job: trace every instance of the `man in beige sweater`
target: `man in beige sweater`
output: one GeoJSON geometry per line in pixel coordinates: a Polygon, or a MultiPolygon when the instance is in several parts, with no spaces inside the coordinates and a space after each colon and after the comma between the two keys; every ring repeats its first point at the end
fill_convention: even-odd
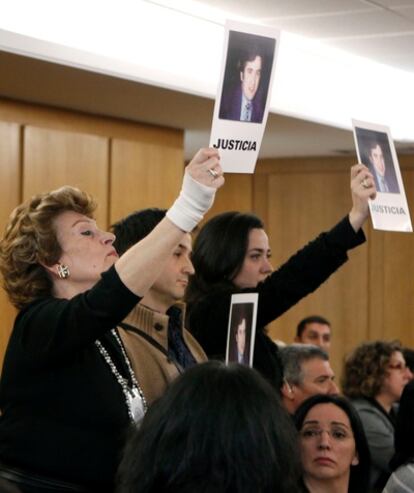
{"type": "MultiPolygon", "coordinates": [[[[187,368],[208,359],[199,344],[184,327],[185,313],[185,305],[181,302],[190,276],[195,272],[191,261],[192,241],[190,234],[186,234],[178,246],[171,252],[171,256],[163,271],[138,305],[131,311],[118,330],[137,379],[143,391],[147,404],[150,404],[164,393],[169,383],[187,368]]],[[[120,255],[133,245],[149,234],[165,215],[166,211],[153,208],[132,213],[112,226],[112,230],[116,236],[114,246],[120,255]]]]}

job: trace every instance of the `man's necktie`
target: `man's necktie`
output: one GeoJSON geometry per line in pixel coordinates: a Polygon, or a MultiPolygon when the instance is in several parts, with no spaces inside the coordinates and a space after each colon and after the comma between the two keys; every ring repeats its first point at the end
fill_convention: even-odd
{"type": "Polygon", "coordinates": [[[244,121],[251,121],[252,105],[253,104],[249,101],[247,101],[244,106],[243,109],[241,120],[244,121]]]}

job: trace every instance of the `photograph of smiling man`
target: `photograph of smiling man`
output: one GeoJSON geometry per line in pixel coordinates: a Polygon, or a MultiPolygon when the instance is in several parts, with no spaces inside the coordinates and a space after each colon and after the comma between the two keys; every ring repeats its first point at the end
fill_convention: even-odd
{"type": "Polygon", "coordinates": [[[220,119],[258,123],[262,123],[265,109],[274,54],[275,44],[274,39],[256,35],[234,31],[229,31],[229,37],[228,48],[219,114],[220,119]]]}
{"type": "Polygon", "coordinates": [[[367,165],[374,178],[377,191],[384,193],[400,193],[398,182],[387,133],[363,128],[356,127],[355,132],[363,163],[367,165]]]}

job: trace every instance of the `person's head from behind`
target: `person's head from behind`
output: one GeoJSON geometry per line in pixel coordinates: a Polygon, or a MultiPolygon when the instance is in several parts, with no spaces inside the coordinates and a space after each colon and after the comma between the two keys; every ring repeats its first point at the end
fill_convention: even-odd
{"type": "Polygon", "coordinates": [[[414,381],[410,381],[405,387],[401,397],[397,417],[395,433],[395,454],[391,461],[390,465],[393,471],[403,464],[414,462],[414,381]]]}
{"type": "Polygon", "coordinates": [[[293,414],[302,402],[311,396],[318,394],[327,394],[332,395],[338,393],[338,388],[334,380],[335,375],[329,363],[329,358],[327,353],[318,346],[306,344],[292,344],[281,349],[280,353],[282,361],[284,376],[284,383],[282,387],[282,397],[283,403],[289,413],[293,414]]]}
{"type": "Polygon", "coordinates": [[[378,174],[382,177],[385,175],[386,167],[384,158],[383,151],[379,143],[375,141],[369,142],[368,151],[368,157],[370,162],[372,166],[378,174]]]}
{"type": "Polygon", "coordinates": [[[328,320],[318,315],[313,315],[305,318],[298,323],[295,342],[299,343],[312,344],[316,345],[329,352],[331,341],[331,326],[328,320]]]}
{"type": "Polygon", "coordinates": [[[252,46],[250,49],[245,51],[240,58],[239,63],[240,80],[243,94],[246,99],[250,101],[254,99],[260,84],[262,71],[263,57],[258,49],[252,46]]]}
{"type": "Polygon", "coordinates": [[[64,298],[69,298],[92,287],[99,279],[101,274],[116,262],[117,254],[112,244],[115,237],[110,233],[101,231],[92,216],[96,206],[90,196],[76,188],[65,186],[51,192],[36,195],[15,209],[11,215],[0,245],[0,268],[3,275],[4,285],[11,301],[18,309],[39,298],[54,295],[64,298]]]}
{"type": "Polygon", "coordinates": [[[310,491],[348,491],[354,493],[366,493],[369,488],[370,457],[369,450],[363,427],[357,412],[346,398],[340,396],[324,395],[315,395],[302,403],[295,413],[294,420],[300,436],[299,440],[303,470],[303,480],[310,491]]]}
{"type": "Polygon", "coordinates": [[[296,491],[297,478],[300,474],[297,453],[297,439],[293,423],[281,405],[275,391],[255,370],[237,364],[226,366],[222,363],[212,361],[190,368],[172,384],[164,395],[150,409],[145,417],[139,430],[135,431],[126,448],[119,472],[120,493],[131,493],[139,490],[153,493],[178,492],[207,492],[216,493],[287,492],[296,491]]]}
{"type": "Polygon", "coordinates": [[[389,342],[385,341],[375,341],[362,344],[356,347],[346,359],[342,376],[342,387],[344,394],[350,398],[363,398],[374,399],[378,401],[386,411],[390,411],[392,404],[400,399],[403,390],[409,379],[409,375],[405,363],[400,343],[396,341],[389,342]]]}
{"type": "Polygon", "coordinates": [[[264,225],[258,217],[252,214],[232,211],[223,213],[215,216],[206,223],[200,230],[194,243],[194,249],[192,258],[196,274],[190,282],[188,294],[190,301],[193,295],[199,292],[207,293],[212,286],[218,286],[222,284],[229,284],[240,289],[247,288],[254,288],[272,272],[272,266],[269,259],[271,255],[268,238],[264,230],[264,225]]]}
{"type": "MultiPolygon", "coordinates": [[[[190,234],[186,234],[172,252],[162,272],[149,291],[145,294],[145,304],[151,308],[158,311],[165,312],[172,305],[179,300],[183,298],[190,276],[195,272],[191,261],[192,243],[192,239],[190,234]]],[[[116,237],[114,245],[118,252],[122,254],[132,246],[147,236],[165,216],[166,210],[154,208],[150,208],[134,212],[112,225],[111,229],[114,233],[116,237]]]]}

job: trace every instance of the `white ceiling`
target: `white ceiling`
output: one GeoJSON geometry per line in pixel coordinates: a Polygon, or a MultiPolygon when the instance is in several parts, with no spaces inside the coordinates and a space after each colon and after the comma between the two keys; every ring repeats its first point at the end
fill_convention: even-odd
{"type": "MultiPolygon", "coordinates": [[[[288,31],[308,37],[360,56],[406,71],[414,72],[414,0],[256,0],[252,1],[234,0],[200,0],[199,3],[222,10],[225,17],[237,16],[252,22],[271,26],[284,31],[288,31]]],[[[286,121],[282,123],[270,118],[261,151],[261,157],[280,156],[352,153],[354,144],[351,133],[344,130],[328,128],[311,123],[286,121]]],[[[186,145],[189,155],[208,139],[208,126],[205,132],[189,129],[186,138],[186,145]]],[[[163,4],[182,11],[191,11],[186,7],[185,2],[154,0],[154,3],[163,4]]],[[[414,152],[414,143],[396,144],[400,152],[414,152]]],[[[397,88],[390,88],[390,93],[397,88]]]]}
{"type": "MultiPolygon", "coordinates": [[[[271,26],[313,38],[328,44],[397,68],[414,73],[414,0],[224,0],[200,0],[197,7],[208,7],[208,11],[194,10],[194,3],[187,0],[147,0],[147,3],[157,4],[197,16],[208,16],[214,22],[220,22],[227,17],[271,26]]],[[[15,53],[0,52],[0,95],[8,97],[95,113],[181,128],[185,129],[186,157],[190,157],[197,148],[208,143],[214,101],[210,99],[96,73],[31,58],[15,53]]],[[[351,132],[280,115],[270,114],[260,157],[308,155],[354,154],[354,146],[351,132]]],[[[396,143],[399,151],[414,152],[414,143],[396,143]]],[[[389,98],[398,88],[390,87],[389,98]]]]}
{"type": "MultiPolygon", "coordinates": [[[[203,4],[223,12],[226,18],[237,17],[244,18],[253,23],[257,23],[309,37],[347,51],[405,70],[414,71],[414,0],[248,0],[198,0],[197,4],[203,4]]],[[[166,5],[170,8],[189,13],[194,11],[187,2],[170,0],[148,0],[152,3],[166,5]]],[[[221,17],[217,11],[216,17],[221,17]]]]}

